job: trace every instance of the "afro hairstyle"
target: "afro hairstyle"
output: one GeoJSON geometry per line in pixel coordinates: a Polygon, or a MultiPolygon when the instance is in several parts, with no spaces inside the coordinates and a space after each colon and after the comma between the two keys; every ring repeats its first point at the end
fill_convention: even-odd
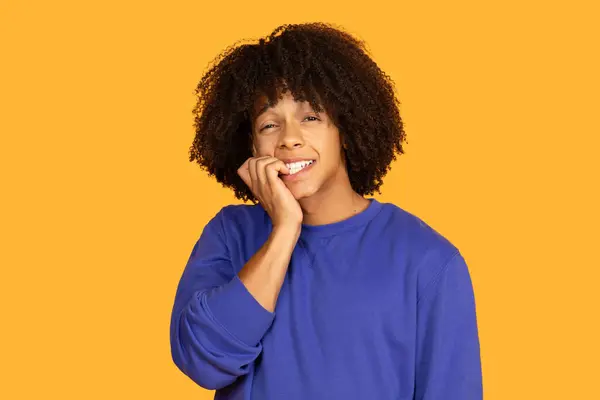
{"type": "Polygon", "coordinates": [[[232,189],[236,198],[257,203],[256,198],[236,171],[252,154],[252,119],[257,96],[267,96],[269,104],[275,104],[288,89],[296,101],[308,101],[316,112],[326,112],[340,132],[348,175],[353,190],[363,196],[378,192],[396,154],[404,154],[402,143],[407,142],[392,79],[377,66],[370,56],[365,42],[331,24],[315,22],[311,23],[281,25],[264,38],[240,45],[239,41],[227,48],[212,60],[196,88],[197,103],[193,111],[194,116],[195,137],[189,150],[190,162],[194,160],[223,186],[232,189]]]}

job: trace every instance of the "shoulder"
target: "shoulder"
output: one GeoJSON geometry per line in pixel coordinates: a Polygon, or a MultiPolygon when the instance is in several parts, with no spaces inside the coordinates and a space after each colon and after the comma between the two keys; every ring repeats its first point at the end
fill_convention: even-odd
{"type": "Polygon", "coordinates": [[[393,203],[382,203],[382,210],[378,216],[379,222],[386,231],[387,236],[391,234],[394,239],[402,242],[419,253],[434,249],[443,253],[454,253],[457,249],[455,245],[445,236],[439,231],[420,217],[393,203]]]}
{"type": "Polygon", "coordinates": [[[381,225],[385,230],[384,237],[391,237],[398,247],[404,254],[403,258],[409,263],[413,272],[417,275],[421,286],[435,277],[445,266],[451,260],[459,254],[459,250],[454,243],[437,229],[422,218],[397,205],[390,203],[382,203],[382,209],[378,218],[381,225]]]}
{"type": "Polygon", "coordinates": [[[247,225],[252,223],[256,223],[265,219],[265,211],[260,204],[230,204],[221,208],[217,214],[217,217],[221,220],[223,224],[230,225],[247,225]]]}
{"type": "Polygon", "coordinates": [[[259,237],[269,230],[271,220],[260,204],[231,204],[223,207],[217,212],[207,225],[218,232],[227,241],[233,240],[238,241],[245,237],[259,237]]]}

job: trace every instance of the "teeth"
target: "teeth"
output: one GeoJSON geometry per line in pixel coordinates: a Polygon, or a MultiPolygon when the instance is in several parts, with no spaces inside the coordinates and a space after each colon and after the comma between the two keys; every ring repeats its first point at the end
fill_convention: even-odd
{"type": "Polygon", "coordinates": [[[313,163],[313,161],[311,160],[306,160],[308,161],[303,161],[299,162],[286,164],[286,166],[290,171],[290,175],[294,174],[298,172],[307,166],[313,163]]]}

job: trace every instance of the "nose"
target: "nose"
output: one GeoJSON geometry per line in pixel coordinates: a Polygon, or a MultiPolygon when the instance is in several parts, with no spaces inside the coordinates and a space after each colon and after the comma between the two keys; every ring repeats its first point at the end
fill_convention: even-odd
{"type": "Polygon", "coordinates": [[[279,148],[283,148],[292,149],[301,147],[304,145],[303,136],[301,131],[297,125],[293,124],[286,124],[285,128],[280,131],[280,134],[278,146],[279,148]]]}

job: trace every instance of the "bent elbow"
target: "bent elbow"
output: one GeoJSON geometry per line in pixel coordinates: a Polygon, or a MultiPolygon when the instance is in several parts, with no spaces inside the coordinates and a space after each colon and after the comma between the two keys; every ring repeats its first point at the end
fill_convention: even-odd
{"type": "Polygon", "coordinates": [[[172,359],[177,368],[195,383],[201,387],[208,390],[218,390],[230,385],[235,381],[237,377],[226,374],[217,367],[219,366],[212,365],[207,362],[201,362],[195,361],[194,364],[184,364],[182,359],[177,356],[176,352],[172,352],[172,359]]]}

